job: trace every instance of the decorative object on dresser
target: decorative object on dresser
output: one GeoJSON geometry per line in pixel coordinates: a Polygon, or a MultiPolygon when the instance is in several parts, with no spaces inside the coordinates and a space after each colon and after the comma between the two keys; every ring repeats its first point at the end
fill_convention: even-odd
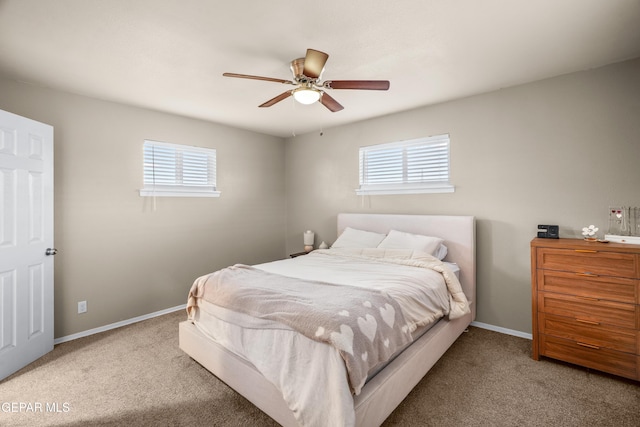
{"type": "Polygon", "coordinates": [[[597,233],[599,229],[599,228],[594,225],[590,225],[587,227],[583,227],[582,232],[583,237],[584,235],[584,240],[588,241],[593,242],[597,241],[597,233]]]}
{"type": "Polygon", "coordinates": [[[531,240],[533,360],[538,360],[543,356],[560,360],[636,380],[640,380],[640,245],[592,243],[577,239],[542,239],[536,238],[531,240]]]}
{"type": "Polygon", "coordinates": [[[640,244],[640,207],[630,207],[618,206],[609,208],[609,227],[604,239],[611,241],[621,243],[640,244]]]}

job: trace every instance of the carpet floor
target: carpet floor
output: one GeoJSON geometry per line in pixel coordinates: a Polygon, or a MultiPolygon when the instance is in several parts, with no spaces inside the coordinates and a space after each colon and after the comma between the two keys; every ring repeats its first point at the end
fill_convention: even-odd
{"type": "MultiPolygon", "coordinates": [[[[178,323],[186,318],[184,312],[179,311],[117,329],[57,345],[49,354],[0,382],[0,426],[278,426],[275,422],[207,371],[178,348],[178,323]]],[[[537,362],[531,359],[531,344],[529,340],[471,327],[457,341],[383,424],[389,426],[640,426],[640,383],[545,359],[537,362]]]]}

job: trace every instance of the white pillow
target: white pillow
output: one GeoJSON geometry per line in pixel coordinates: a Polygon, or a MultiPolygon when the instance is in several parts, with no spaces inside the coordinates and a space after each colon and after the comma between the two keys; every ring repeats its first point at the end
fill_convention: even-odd
{"type": "Polygon", "coordinates": [[[442,260],[445,258],[448,252],[448,248],[443,244],[441,244],[433,255],[434,256],[439,259],[442,260]]]}
{"type": "Polygon", "coordinates": [[[346,227],[342,233],[334,243],[333,242],[332,248],[376,248],[386,236],[383,234],[355,229],[348,227],[346,227]]]}
{"type": "Polygon", "coordinates": [[[412,250],[425,252],[431,255],[435,255],[445,239],[440,238],[414,234],[391,230],[387,236],[378,246],[379,248],[400,249],[412,249],[412,250]]]}

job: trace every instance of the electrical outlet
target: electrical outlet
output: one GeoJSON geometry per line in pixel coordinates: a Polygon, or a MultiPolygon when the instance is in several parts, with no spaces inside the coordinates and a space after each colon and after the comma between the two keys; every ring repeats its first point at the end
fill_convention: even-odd
{"type": "Polygon", "coordinates": [[[77,305],[78,307],[78,314],[86,313],[87,311],[87,301],[79,301],[77,305]]]}

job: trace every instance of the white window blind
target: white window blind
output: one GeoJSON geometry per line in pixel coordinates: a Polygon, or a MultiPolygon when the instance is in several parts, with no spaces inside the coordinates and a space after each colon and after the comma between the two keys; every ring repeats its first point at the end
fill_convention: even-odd
{"type": "Polygon", "coordinates": [[[217,197],[221,194],[216,187],[216,150],[214,149],[182,145],[155,141],[145,140],[143,145],[144,157],[144,188],[139,191],[141,196],[217,197]]]}
{"type": "Polygon", "coordinates": [[[359,157],[360,186],[356,191],[358,195],[454,192],[454,187],[450,182],[450,144],[448,134],[405,141],[401,141],[370,146],[360,148],[359,157]]]}

